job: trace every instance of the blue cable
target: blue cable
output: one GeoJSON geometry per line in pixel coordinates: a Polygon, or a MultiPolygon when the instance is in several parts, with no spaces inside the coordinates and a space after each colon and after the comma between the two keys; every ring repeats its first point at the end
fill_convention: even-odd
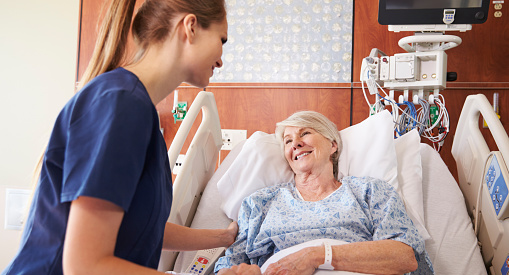
{"type": "Polygon", "coordinates": [[[406,101],[402,102],[404,103],[399,103],[396,105],[400,106],[405,105],[406,107],[403,111],[402,115],[400,117],[400,122],[399,122],[397,127],[396,128],[396,132],[401,136],[415,128],[416,128],[417,124],[417,114],[415,106],[412,102],[406,101]]]}

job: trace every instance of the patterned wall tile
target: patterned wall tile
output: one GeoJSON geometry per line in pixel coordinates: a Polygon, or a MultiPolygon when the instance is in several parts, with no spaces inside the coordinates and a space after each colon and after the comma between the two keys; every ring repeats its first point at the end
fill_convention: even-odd
{"type": "Polygon", "coordinates": [[[226,0],[227,4],[229,32],[227,45],[225,43],[222,60],[224,64],[222,68],[216,70],[211,82],[265,82],[302,83],[342,83],[351,82],[352,36],[353,12],[353,0],[226,0]]]}

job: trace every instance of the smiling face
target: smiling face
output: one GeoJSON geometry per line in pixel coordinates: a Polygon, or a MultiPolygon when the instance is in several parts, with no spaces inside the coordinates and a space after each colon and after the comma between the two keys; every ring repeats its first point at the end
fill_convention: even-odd
{"type": "Polygon", "coordinates": [[[296,175],[305,174],[318,174],[324,171],[332,171],[332,165],[331,156],[337,149],[337,145],[326,138],[311,128],[304,128],[288,126],[284,129],[283,140],[285,157],[293,171],[296,175]]]}
{"type": "Polygon", "coordinates": [[[186,60],[188,64],[190,72],[186,81],[190,84],[201,88],[206,87],[209,83],[210,77],[212,77],[214,68],[221,68],[223,64],[221,59],[224,43],[226,43],[228,35],[228,27],[226,18],[221,22],[213,23],[206,29],[199,27],[197,29],[196,35],[193,41],[193,49],[190,58],[186,60]]]}

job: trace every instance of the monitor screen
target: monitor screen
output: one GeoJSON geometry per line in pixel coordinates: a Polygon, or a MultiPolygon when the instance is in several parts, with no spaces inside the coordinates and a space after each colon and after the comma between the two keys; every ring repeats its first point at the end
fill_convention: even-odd
{"type": "Polygon", "coordinates": [[[379,9],[378,20],[381,25],[408,25],[417,24],[421,25],[434,24],[475,24],[484,23],[487,19],[490,2],[489,0],[379,0],[379,9]]]}
{"type": "Polygon", "coordinates": [[[466,1],[458,0],[428,0],[424,1],[420,0],[386,0],[386,8],[389,9],[439,9],[464,8],[478,8],[482,7],[482,0],[464,0],[466,1]]]}

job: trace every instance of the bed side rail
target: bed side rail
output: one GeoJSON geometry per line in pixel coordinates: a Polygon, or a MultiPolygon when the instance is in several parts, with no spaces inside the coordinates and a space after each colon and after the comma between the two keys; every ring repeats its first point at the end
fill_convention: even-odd
{"type": "MultiPolygon", "coordinates": [[[[194,100],[179,128],[173,141],[168,151],[168,155],[171,169],[173,170],[178,156],[194,122],[201,110],[202,116],[202,120],[195,134],[187,151],[180,171],[176,177],[173,187],[173,199],[171,211],[168,221],[180,225],[189,226],[193,218],[198,204],[204,189],[207,183],[214,173],[217,160],[222,144],[221,128],[215,98],[211,92],[201,91],[194,100]]],[[[174,252],[163,251],[158,270],[163,271],[171,270],[174,264],[177,254],[174,252]]]]}
{"type": "Polygon", "coordinates": [[[509,219],[499,220],[491,204],[491,198],[487,188],[480,189],[483,183],[485,167],[490,151],[479,128],[479,116],[482,115],[488,127],[504,160],[509,162],[509,138],[487,98],[481,94],[468,96],[461,112],[451,152],[457,163],[459,184],[465,198],[468,211],[474,221],[479,240],[482,244],[481,251],[485,262],[491,274],[502,274],[501,269],[508,256],[509,250],[509,219]],[[480,215],[476,214],[480,209],[480,215]],[[478,199],[480,203],[477,207],[478,199]]]}
{"type": "Polygon", "coordinates": [[[459,182],[465,197],[469,203],[474,203],[473,205],[469,205],[469,213],[473,208],[477,199],[478,187],[482,178],[482,173],[485,163],[490,151],[479,128],[478,122],[480,113],[482,114],[497,145],[505,160],[509,160],[509,138],[487,98],[482,94],[477,95],[471,95],[467,97],[460,115],[456,131],[454,138],[451,152],[457,163],[459,182]]]}

